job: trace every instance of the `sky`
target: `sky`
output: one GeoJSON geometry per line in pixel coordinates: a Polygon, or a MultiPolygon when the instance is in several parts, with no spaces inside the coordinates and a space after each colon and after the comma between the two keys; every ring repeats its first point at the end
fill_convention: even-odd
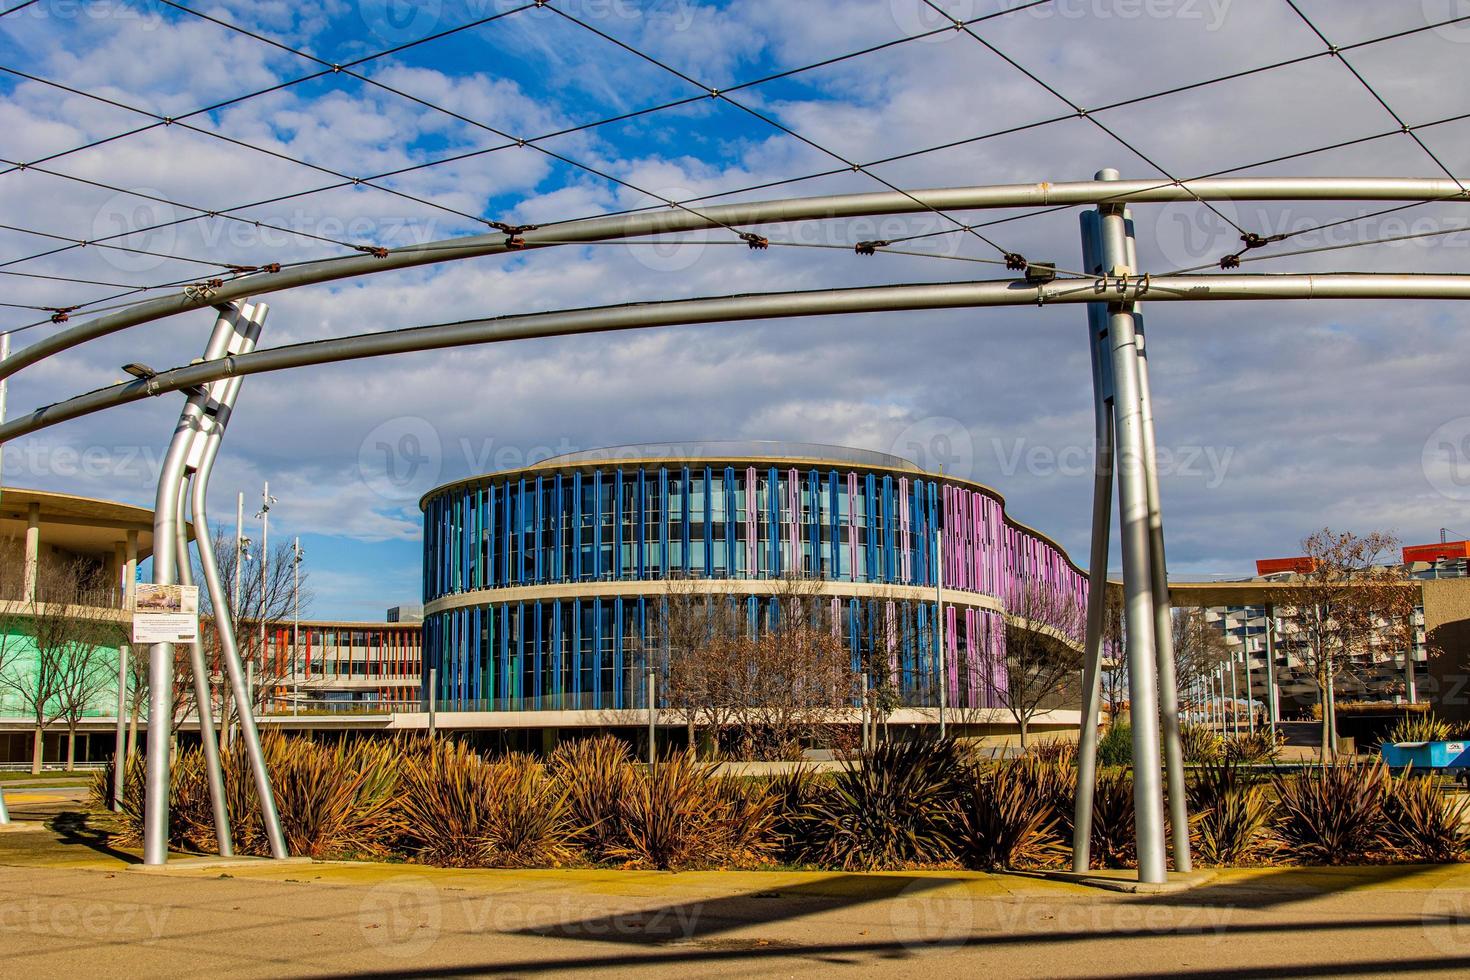
{"type": "MultiPolygon", "coordinates": [[[[225,266],[299,261],[486,232],[485,221],[538,224],[791,181],[720,201],[1088,178],[1106,166],[1136,178],[1211,174],[1440,177],[1469,171],[1470,20],[1422,29],[1470,13],[1466,0],[1295,0],[1326,41],[1282,0],[936,0],[978,34],[951,30],[923,0],[561,0],[525,6],[508,0],[165,3],[160,0],[43,0],[0,18],[0,288],[15,307],[72,307],[134,287],[205,280],[225,266]],[[877,50],[738,89],[726,100],[707,95],[869,48],[877,50]]],[[[1092,411],[1083,310],[1072,306],[908,313],[675,328],[466,348],[256,376],[247,380],[209,491],[212,520],[232,526],[237,493],[245,493],[246,534],[269,481],[272,540],[302,538],[315,618],[381,619],[385,607],[419,600],[420,494],[439,483],[579,449],[639,442],[749,439],[817,442],[889,451],[995,487],[1014,517],[1051,535],[1085,565],[1090,514],[1092,411]]],[[[1175,577],[1250,574],[1254,558],[1293,554],[1314,529],[1387,530],[1409,543],[1470,536],[1470,347],[1458,343],[1466,312],[1452,303],[1157,304],[1146,311],[1169,560],[1175,577]]],[[[773,247],[751,251],[722,231],[625,244],[562,247],[423,267],[273,294],[261,346],[501,314],[730,293],[1006,278],[995,248],[963,232],[913,240],[913,255],[856,256],[852,244],[953,228],[941,215],[766,226],[773,247]]],[[[1212,264],[1239,246],[1236,225],[1261,234],[1297,233],[1242,271],[1467,271],[1470,217],[1462,200],[1375,215],[1384,205],[1225,203],[1214,213],[1192,202],[1134,208],[1141,269],[1157,273],[1212,264]],[[1392,244],[1284,255],[1363,240],[1430,234],[1392,244]]],[[[5,447],[5,483],[149,504],[179,403],[175,395],[68,422],[5,447]]],[[[200,310],[96,340],[19,372],[8,388],[11,415],[117,381],[126,362],[169,368],[200,356],[213,316],[200,310]]],[[[987,212],[984,234],[1005,250],[1076,269],[1081,262],[1076,208],[1043,214],[987,212]]],[[[47,314],[0,306],[0,329],[23,328],[47,314]]],[[[46,322],[12,335],[17,349],[58,328],[46,322]]]]}

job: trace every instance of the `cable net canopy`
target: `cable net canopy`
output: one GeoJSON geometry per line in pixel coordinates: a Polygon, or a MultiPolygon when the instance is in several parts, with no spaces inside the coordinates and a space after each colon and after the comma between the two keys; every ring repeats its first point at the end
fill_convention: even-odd
{"type": "MultiPolygon", "coordinates": [[[[1086,179],[1102,165],[1165,184],[1229,174],[1374,174],[1439,177],[1454,184],[1445,201],[1374,207],[1188,200],[1139,210],[1141,266],[1162,274],[1282,260],[1282,271],[1304,271],[1352,268],[1448,270],[1465,230],[1461,176],[1470,157],[1470,17],[1452,2],[1380,5],[1293,0],[1256,4],[890,0],[784,7],[668,0],[614,6],[574,0],[398,6],[366,1],[342,19],[151,0],[95,8],[37,0],[0,9],[1,77],[11,116],[0,169],[3,326],[21,345],[58,324],[319,259],[491,232],[514,246],[528,228],[588,216],[671,208],[701,217],[714,203],[838,193],[1046,179],[1086,179]]],[[[953,213],[915,200],[914,215],[750,227],[712,219],[709,231],[605,245],[571,244],[481,272],[532,308],[559,305],[545,285],[573,265],[615,264],[650,297],[695,294],[701,282],[736,275],[751,288],[1008,275],[1037,260],[1075,267],[1075,207],[953,213]]]]}

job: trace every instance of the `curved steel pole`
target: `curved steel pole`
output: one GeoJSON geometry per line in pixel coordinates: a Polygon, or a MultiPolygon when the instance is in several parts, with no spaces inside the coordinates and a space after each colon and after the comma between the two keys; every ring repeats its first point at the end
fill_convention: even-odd
{"type": "Polygon", "coordinates": [[[296,287],[412,267],[564,243],[594,242],[745,225],[927,212],[1134,202],[1330,200],[1343,201],[1407,201],[1468,199],[1458,182],[1448,179],[1267,177],[1263,178],[1209,178],[1176,184],[1155,180],[1051,182],[841,195],[700,207],[699,212],[661,208],[632,214],[571,220],[523,230],[514,249],[507,244],[511,236],[501,233],[463,237],[390,250],[380,256],[354,255],[312,262],[275,272],[244,276],[212,287],[193,286],[179,294],[137,304],[123,311],[85,320],[31,344],[0,365],[0,379],[80,343],[175,314],[296,287]]]}
{"type": "MultiPolygon", "coordinates": [[[[269,773],[266,766],[253,713],[253,705],[236,643],[233,612],[215,558],[206,505],[209,479],[243,380],[238,376],[224,381],[220,398],[221,409],[209,431],[191,490],[192,511],[202,573],[208,589],[220,642],[221,658],[239,716],[240,734],[251,767],[262,812],[262,819],[273,858],[281,859],[288,856],[269,773]]],[[[245,333],[240,342],[240,352],[247,353],[253,349],[268,311],[265,303],[242,308],[246,320],[245,333]]]]}
{"type": "Polygon", "coordinates": [[[1470,275],[1351,274],[1281,276],[1231,275],[1152,277],[1125,280],[1060,279],[1043,285],[1019,280],[904,285],[773,293],[654,302],[479,319],[308,342],[205,361],[165,371],[149,379],[116,384],[38,409],[0,425],[0,442],[104,409],[229,377],[386,355],[523,339],[657,327],[806,316],[933,309],[1131,301],[1146,297],[1151,301],[1235,301],[1293,299],[1470,299],[1470,275]]]}
{"type": "MultiPolygon", "coordinates": [[[[174,679],[174,643],[156,643],[151,645],[149,674],[150,700],[145,768],[144,833],[144,864],[159,865],[167,862],[170,789],[170,748],[172,721],[172,686],[174,679]]],[[[177,585],[178,572],[176,548],[168,546],[177,538],[179,501],[190,446],[200,423],[208,396],[203,390],[196,390],[186,399],[160,471],[154,511],[154,532],[153,579],[156,584],[177,585]]],[[[218,359],[225,353],[239,313],[232,307],[222,308],[205,351],[205,360],[218,359]]]]}
{"type": "MultiPolygon", "coordinates": [[[[212,688],[200,636],[196,633],[194,641],[189,644],[191,669],[196,700],[196,712],[219,853],[220,857],[232,857],[234,852],[224,780],[219,754],[219,743],[213,719],[212,688]]],[[[176,544],[178,552],[177,580],[181,586],[194,585],[187,540],[185,515],[186,497],[181,486],[177,501],[176,522],[178,533],[176,544]]],[[[208,437],[204,432],[196,432],[192,442],[197,443],[208,437]]],[[[184,487],[190,483],[186,470],[184,487]]]]}

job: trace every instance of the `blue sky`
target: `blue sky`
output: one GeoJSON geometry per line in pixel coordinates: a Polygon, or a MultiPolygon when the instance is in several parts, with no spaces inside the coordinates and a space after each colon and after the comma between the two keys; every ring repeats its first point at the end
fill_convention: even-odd
{"type": "MultiPolygon", "coordinates": [[[[0,157],[41,166],[0,174],[0,223],[0,269],[142,286],[210,275],[208,263],[259,264],[341,255],[345,244],[398,245],[484,231],[484,221],[542,222],[681,200],[834,169],[833,158],[723,100],[708,99],[545,140],[544,149],[624,182],[620,184],[492,133],[529,138],[701,94],[702,89],[554,12],[501,1],[193,4],[193,10],[260,36],[255,38],[155,1],[40,2],[0,19],[0,157]],[[340,73],[285,86],[322,68],[284,46],[339,64],[503,12],[502,17],[358,66],[373,85],[340,73]],[[169,118],[283,84],[245,101],[167,125],[66,154],[151,121],[103,99],[169,118]],[[144,254],[88,247],[31,257],[60,245],[37,231],[77,240],[111,236],[144,254]],[[383,184],[305,193],[341,179],[281,157],[383,184]],[[179,219],[290,195],[225,218],[179,219]]],[[[427,354],[250,378],[212,485],[211,512],[232,519],[237,491],[253,514],[263,480],[277,496],[272,538],[304,537],[318,617],[379,618],[384,607],[418,598],[419,495],[436,483],[573,449],[651,440],[782,439],[835,443],[919,455],[1001,490],[1013,515],[1052,534],[1085,561],[1091,420],[1080,310],[1014,309],[676,329],[427,354]],[[392,451],[408,436],[419,449],[411,469],[392,451]]],[[[1255,557],[1287,553],[1322,524],[1430,541],[1442,526],[1467,536],[1465,439],[1463,311],[1449,304],[1162,305],[1149,313],[1171,561],[1177,574],[1246,573],[1255,557]]],[[[552,6],[718,90],[879,44],[883,50],[738,91],[736,100],[848,159],[866,162],[967,140],[870,169],[903,188],[1087,178],[1106,165],[1142,178],[1159,172],[1088,121],[1076,118],[984,140],[974,137],[1068,113],[1067,105],[970,37],[946,30],[922,0],[754,0],[730,5],[679,0],[553,0],[552,6]]],[[[1109,128],[1177,177],[1236,168],[1255,174],[1443,176],[1408,136],[1396,135],[1271,165],[1260,160],[1393,131],[1395,122],[1283,0],[1052,0],[978,24],[975,31],[1072,101],[1089,109],[1293,58],[1292,65],[1099,113],[1109,128]]],[[[734,292],[1000,277],[992,249],[960,234],[918,240],[923,257],[779,246],[753,253],[714,233],[658,243],[568,248],[412,270],[272,295],[265,345],[503,313],[734,292]]],[[[1414,31],[1348,52],[1351,64],[1411,126],[1470,112],[1470,23],[1417,30],[1469,11],[1457,0],[1301,0],[1298,5],[1337,46],[1414,31]]],[[[163,399],[68,423],[6,447],[6,482],[147,503],[177,403],[163,399]]],[[[22,371],[10,386],[12,413],[112,382],[129,360],[167,367],[199,356],[210,316],[198,312],[119,334],[22,371]]],[[[1307,230],[1278,251],[1455,228],[1468,222],[1461,202],[1313,228],[1375,207],[1225,204],[1230,220],[1264,233],[1307,230]]],[[[1235,247],[1236,230],[1194,204],[1137,209],[1141,263],[1154,272],[1212,262],[1235,247]]],[[[1279,258],[1252,271],[1466,270],[1470,232],[1388,246],[1279,258]]],[[[999,224],[987,233],[1005,248],[1066,264],[1080,262],[1074,211],[999,224]]],[[[939,217],[769,227],[771,240],[834,246],[941,230],[939,217]]],[[[69,307],[118,288],[3,275],[7,303],[69,307]]],[[[883,189],[875,177],[849,171],[742,195],[749,199],[883,189]]],[[[1425,127],[1420,137],[1455,173],[1470,174],[1470,121],[1425,127]]],[[[1003,0],[946,0],[938,6],[965,20],[1021,5],[1003,0]]],[[[34,310],[0,308],[6,329],[36,321],[34,310]]]]}

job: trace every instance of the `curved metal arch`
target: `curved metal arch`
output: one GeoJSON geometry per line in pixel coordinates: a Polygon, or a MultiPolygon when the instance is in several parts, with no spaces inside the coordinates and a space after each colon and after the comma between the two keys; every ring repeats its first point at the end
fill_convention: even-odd
{"type": "Polygon", "coordinates": [[[293,344],[176,367],[144,380],[116,384],[35,410],[0,426],[0,443],[82,416],[168,392],[193,388],[219,379],[364,358],[515,340],[644,328],[808,316],[974,307],[1148,301],[1335,299],[1470,299],[1470,275],[1351,274],[1307,275],[1222,275],[1116,279],[1063,279],[1044,284],[1017,280],[902,285],[742,295],[630,304],[470,320],[293,344]]]}
{"type": "Polygon", "coordinates": [[[1203,201],[1275,201],[1298,200],[1383,201],[1470,200],[1454,180],[1418,178],[1303,178],[1212,178],[1176,184],[1151,180],[1052,182],[919,190],[907,194],[880,192],[719,205],[692,211],[663,209],[626,215],[586,218],[544,225],[524,231],[514,248],[504,233],[462,237],[390,250],[381,256],[355,255],[310,262],[276,272],[244,276],[213,288],[197,288],[84,321],[25,347],[0,364],[0,379],[81,343],[176,314],[296,287],[448,261],[547,247],[566,242],[598,242],[729,226],[928,212],[1114,203],[1157,203],[1203,201]]]}

